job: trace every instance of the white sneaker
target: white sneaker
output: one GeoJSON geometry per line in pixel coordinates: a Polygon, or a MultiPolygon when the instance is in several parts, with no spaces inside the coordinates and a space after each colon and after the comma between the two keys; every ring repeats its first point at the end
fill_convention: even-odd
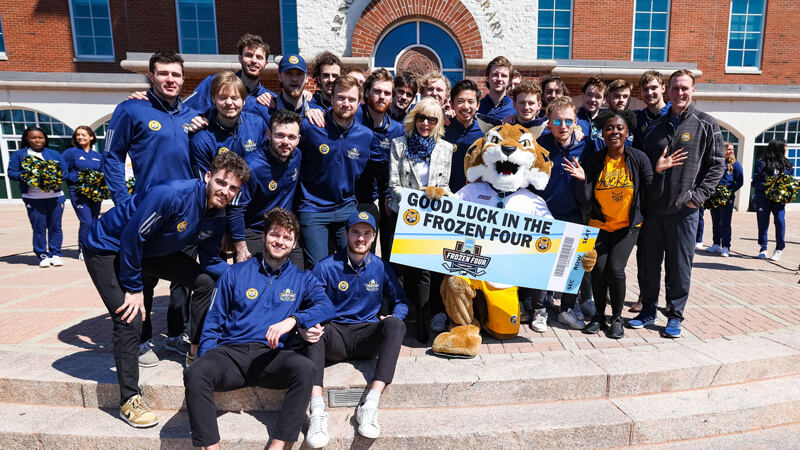
{"type": "Polygon", "coordinates": [[[51,264],[56,267],[60,267],[64,265],[64,263],[62,259],[58,256],[51,256],[50,259],[51,264]]]}
{"type": "Polygon", "coordinates": [[[445,313],[437,313],[431,320],[430,325],[431,331],[438,332],[442,332],[446,330],[447,321],[447,317],[445,313]]]}
{"type": "Polygon", "coordinates": [[[782,252],[781,250],[775,250],[771,258],[769,259],[772,261],[779,261],[781,256],[782,252]]]}
{"type": "Polygon", "coordinates": [[[79,253],[78,259],[81,261],[84,261],[84,256],[82,251],[82,249],[79,253]]]}
{"type": "Polygon", "coordinates": [[[710,247],[706,249],[706,252],[713,253],[721,253],[723,249],[723,248],[716,244],[715,244],[710,247]]]}
{"type": "Polygon", "coordinates": [[[357,410],[357,420],[359,424],[358,433],[367,438],[374,439],[378,438],[380,434],[380,429],[378,423],[378,408],[366,408],[362,403],[357,410]]]}
{"type": "Polygon", "coordinates": [[[583,321],[578,319],[575,313],[575,309],[573,307],[567,311],[560,313],[558,317],[558,321],[575,329],[582,329],[585,327],[585,323],[583,321]]]}
{"type": "Polygon", "coordinates": [[[758,255],[758,259],[766,259],[767,257],[767,250],[761,250],[758,255]]]}
{"type": "Polygon", "coordinates": [[[140,348],[138,362],[139,366],[143,368],[156,367],[159,363],[159,359],[153,350],[152,340],[148,340],[148,341],[140,345],[140,348]]]}
{"type": "Polygon", "coordinates": [[[723,257],[729,257],[729,248],[726,247],[722,247],[721,250],[720,256],[723,257]]]}
{"type": "Polygon", "coordinates": [[[46,256],[41,256],[43,257],[40,257],[39,267],[42,268],[47,268],[51,267],[51,260],[50,258],[46,256]]]}
{"type": "Polygon", "coordinates": [[[704,250],[705,248],[705,247],[702,243],[698,242],[697,244],[696,242],[695,249],[698,250],[704,250]]]}
{"type": "Polygon", "coordinates": [[[531,328],[536,332],[543,333],[547,331],[547,325],[548,315],[546,309],[542,308],[536,310],[535,315],[531,324],[531,328]]]}
{"type": "Polygon", "coordinates": [[[324,411],[321,413],[313,414],[309,416],[308,425],[308,430],[305,437],[305,442],[312,448],[321,448],[325,446],[329,443],[328,424],[329,415],[324,411]]]}

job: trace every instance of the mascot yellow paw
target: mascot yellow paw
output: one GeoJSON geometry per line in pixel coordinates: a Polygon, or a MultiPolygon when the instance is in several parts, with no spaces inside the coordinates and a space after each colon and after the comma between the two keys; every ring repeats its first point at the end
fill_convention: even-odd
{"type": "Polygon", "coordinates": [[[424,189],[425,195],[427,199],[432,200],[439,200],[446,194],[444,189],[434,186],[429,186],[424,189]]]}
{"type": "Polygon", "coordinates": [[[440,291],[448,316],[458,325],[467,325],[472,323],[474,318],[473,307],[473,302],[476,292],[467,280],[463,278],[454,276],[445,276],[440,291]]]}
{"type": "Polygon", "coordinates": [[[590,250],[585,252],[581,262],[585,272],[591,272],[596,264],[597,257],[597,253],[595,249],[590,250]]]}
{"type": "Polygon", "coordinates": [[[431,350],[436,354],[471,358],[477,356],[479,352],[481,343],[480,328],[474,325],[456,326],[449,332],[439,334],[435,339],[431,350]]]}

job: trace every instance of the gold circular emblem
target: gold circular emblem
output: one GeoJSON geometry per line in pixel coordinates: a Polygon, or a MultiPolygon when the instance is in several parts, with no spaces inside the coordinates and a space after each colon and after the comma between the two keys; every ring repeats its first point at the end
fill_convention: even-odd
{"type": "Polygon", "coordinates": [[[220,154],[224,153],[229,152],[229,149],[226,147],[222,147],[218,150],[218,154],[220,154]]]}
{"type": "Polygon", "coordinates": [[[405,223],[411,226],[416,225],[418,222],[420,218],[419,212],[418,211],[413,209],[408,209],[405,213],[403,217],[405,223]]]}
{"type": "Polygon", "coordinates": [[[367,213],[365,212],[361,212],[358,217],[363,220],[368,220],[369,217],[367,213]]]}
{"type": "Polygon", "coordinates": [[[452,144],[453,146],[453,153],[456,153],[457,152],[457,148],[458,148],[456,144],[452,144]]]}
{"type": "Polygon", "coordinates": [[[277,182],[273,180],[268,184],[268,186],[269,190],[274,191],[277,187],[277,182]]]}
{"type": "Polygon", "coordinates": [[[300,61],[299,60],[296,56],[290,56],[289,58],[289,62],[292,64],[296,64],[300,61]]]}
{"type": "Polygon", "coordinates": [[[691,134],[689,133],[684,133],[681,137],[681,139],[685,142],[690,140],[691,138],[691,134]]]}
{"type": "Polygon", "coordinates": [[[181,221],[177,226],[177,230],[180,232],[182,232],[186,230],[188,223],[185,221],[181,221]]]}
{"type": "Polygon", "coordinates": [[[574,129],[578,131],[582,131],[582,127],[581,126],[576,124],[574,128],[574,129]]]}
{"type": "Polygon", "coordinates": [[[349,288],[349,284],[345,281],[341,281],[338,285],[339,290],[341,291],[345,291],[349,288]]]}
{"type": "Polygon", "coordinates": [[[545,252],[549,250],[552,244],[550,239],[546,237],[540,237],[536,242],[536,249],[541,252],[545,252]]]}
{"type": "Polygon", "coordinates": [[[158,121],[154,120],[151,120],[148,125],[151,130],[156,131],[160,130],[161,129],[161,125],[158,121]]]}
{"type": "Polygon", "coordinates": [[[327,154],[329,151],[330,150],[328,145],[326,144],[321,144],[319,148],[319,151],[323,154],[327,154]]]}
{"type": "Polygon", "coordinates": [[[255,288],[251,288],[246,291],[246,296],[250,299],[254,299],[258,296],[258,292],[255,288]]]}

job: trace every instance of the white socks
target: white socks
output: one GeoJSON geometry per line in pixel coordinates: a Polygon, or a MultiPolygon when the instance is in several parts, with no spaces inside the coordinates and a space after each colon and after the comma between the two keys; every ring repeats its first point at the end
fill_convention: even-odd
{"type": "Polygon", "coordinates": [[[310,412],[312,415],[316,413],[324,413],[325,409],[325,403],[322,395],[317,396],[312,396],[310,402],[310,412]]]}
{"type": "Polygon", "coordinates": [[[364,406],[366,408],[378,408],[378,404],[380,399],[381,393],[374,389],[370,389],[365,399],[364,406]]]}

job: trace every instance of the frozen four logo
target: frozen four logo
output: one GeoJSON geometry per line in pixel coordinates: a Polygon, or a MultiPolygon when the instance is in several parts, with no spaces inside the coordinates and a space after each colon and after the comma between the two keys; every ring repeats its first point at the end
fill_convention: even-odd
{"type": "Polygon", "coordinates": [[[294,302],[296,299],[296,294],[288,288],[279,294],[279,296],[280,300],[286,302],[294,302]]]}
{"type": "Polygon", "coordinates": [[[366,290],[370,292],[377,292],[379,289],[380,284],[376,282],[373,278],[370,282],[365,285],[366,286],[366,290]]]}
{"type": "Polygon", "coordinates": [[[475,244],[474,240],[468,239],[466,240],[457,242],[454,249],[443,248],[443,256],[444,260],[443,267],[450,272],[457,272],[461,275],[468,275],[474,277],[478,277],[486,274],[485,270],[491,261],[491,257],[480,256],[482,247],[475,244]]]}
{"type": "Polygon", "coordinates": [[[251,139],[249,139],[245,142],[244,147],[246,152],[251,152],[255,150],[256,148],[256,142],[251,139]]]}
{"type": "Polygon", "coordinates": [[[359,158],[360,154],[359,150],[357,148],[353,148],[348,151],[348,156],[349,158],[354,160],[359,158]]]}

